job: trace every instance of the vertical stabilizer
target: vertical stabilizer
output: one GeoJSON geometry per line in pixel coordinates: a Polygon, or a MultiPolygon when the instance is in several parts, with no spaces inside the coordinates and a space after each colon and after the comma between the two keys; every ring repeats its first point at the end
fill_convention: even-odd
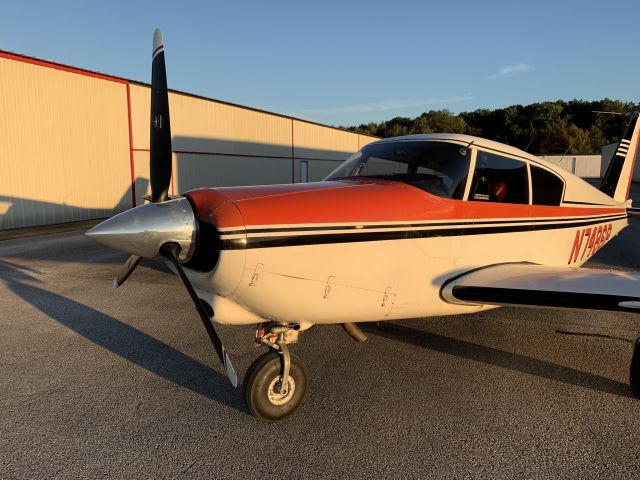
{"type": "Polygon", "coordinates": [[[640,112],[635,112],[631,114],[629,123],[622,138],[619,143],[611,160],[599,188],[602,192],[608,195],[618,202],[625,202],[628,198],[638,146],[638,141],[640,133],[640,122],[638,121],[640,112]]]}

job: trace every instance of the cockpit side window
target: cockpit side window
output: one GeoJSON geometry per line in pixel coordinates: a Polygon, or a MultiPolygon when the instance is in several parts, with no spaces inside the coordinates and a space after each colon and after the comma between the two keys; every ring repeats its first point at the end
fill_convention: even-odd
{"type": "Polygon", "coordinates": [[[564,181],[554,174],[547,170],[530,164],[531,171],[532,189],[532,203],[535,205],[545,205],[558,206],[561,204],[564,188],[564,181]]]}
{"type": "Polygon", "coordinates": [[[529,204],[527,164],[524,162],[478,149],[474,176],[472,182],[469,200],[503,203],[524,204],[529,204]]]}

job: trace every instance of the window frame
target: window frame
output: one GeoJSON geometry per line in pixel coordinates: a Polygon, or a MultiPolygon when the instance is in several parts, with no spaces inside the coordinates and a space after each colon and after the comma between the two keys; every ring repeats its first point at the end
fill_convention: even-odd
{"type": "Polygon", "coordinates": [[[530,162],[526,162],[527,167],[528,181],[528,203],[529,205],[533,205],[532,201],[533,199],[532,183],[531,164],[530,162]]]}
{"type": "Polygon", "coordinates": [[[469,170],[467,176],[467,181],[462,199],[462,201],[468,201],[470,193],[472,183],[473,179],[473,174],[475,173],[475,169],[478,149],[474,147],[471,147],[471,152],[469,166],[469,170]]]}

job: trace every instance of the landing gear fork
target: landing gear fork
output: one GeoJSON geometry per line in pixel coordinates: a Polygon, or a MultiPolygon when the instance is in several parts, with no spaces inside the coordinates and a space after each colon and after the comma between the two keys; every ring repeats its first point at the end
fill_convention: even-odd
{"type": "Polygon", "coordinates": [[[291,356],[284,337],[284,332],[278,334],[278,339],[277,344],[279,348],[278,353],[280,356],[280,360],[281,365],[280,372],[281,377],[280,384],[280,393],[284,395],[288,394],[289,386],[289,377],[291,361],[291,356]]]}

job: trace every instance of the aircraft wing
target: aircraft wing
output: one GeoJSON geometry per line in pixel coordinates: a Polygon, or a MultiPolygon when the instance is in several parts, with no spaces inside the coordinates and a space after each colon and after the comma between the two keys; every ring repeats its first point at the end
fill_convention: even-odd
{"type": "Polygon", "coordinates": [[[488,266],[468,272],[451,279],[443,285],[441,292],[442,298],[447,302],[456,304],[511,305],[537,307],[552,307],[620,311],[640,313],[640,272],[627,272],[557,266],[549,266],[527,263],[511,263],[488,266]]]}

